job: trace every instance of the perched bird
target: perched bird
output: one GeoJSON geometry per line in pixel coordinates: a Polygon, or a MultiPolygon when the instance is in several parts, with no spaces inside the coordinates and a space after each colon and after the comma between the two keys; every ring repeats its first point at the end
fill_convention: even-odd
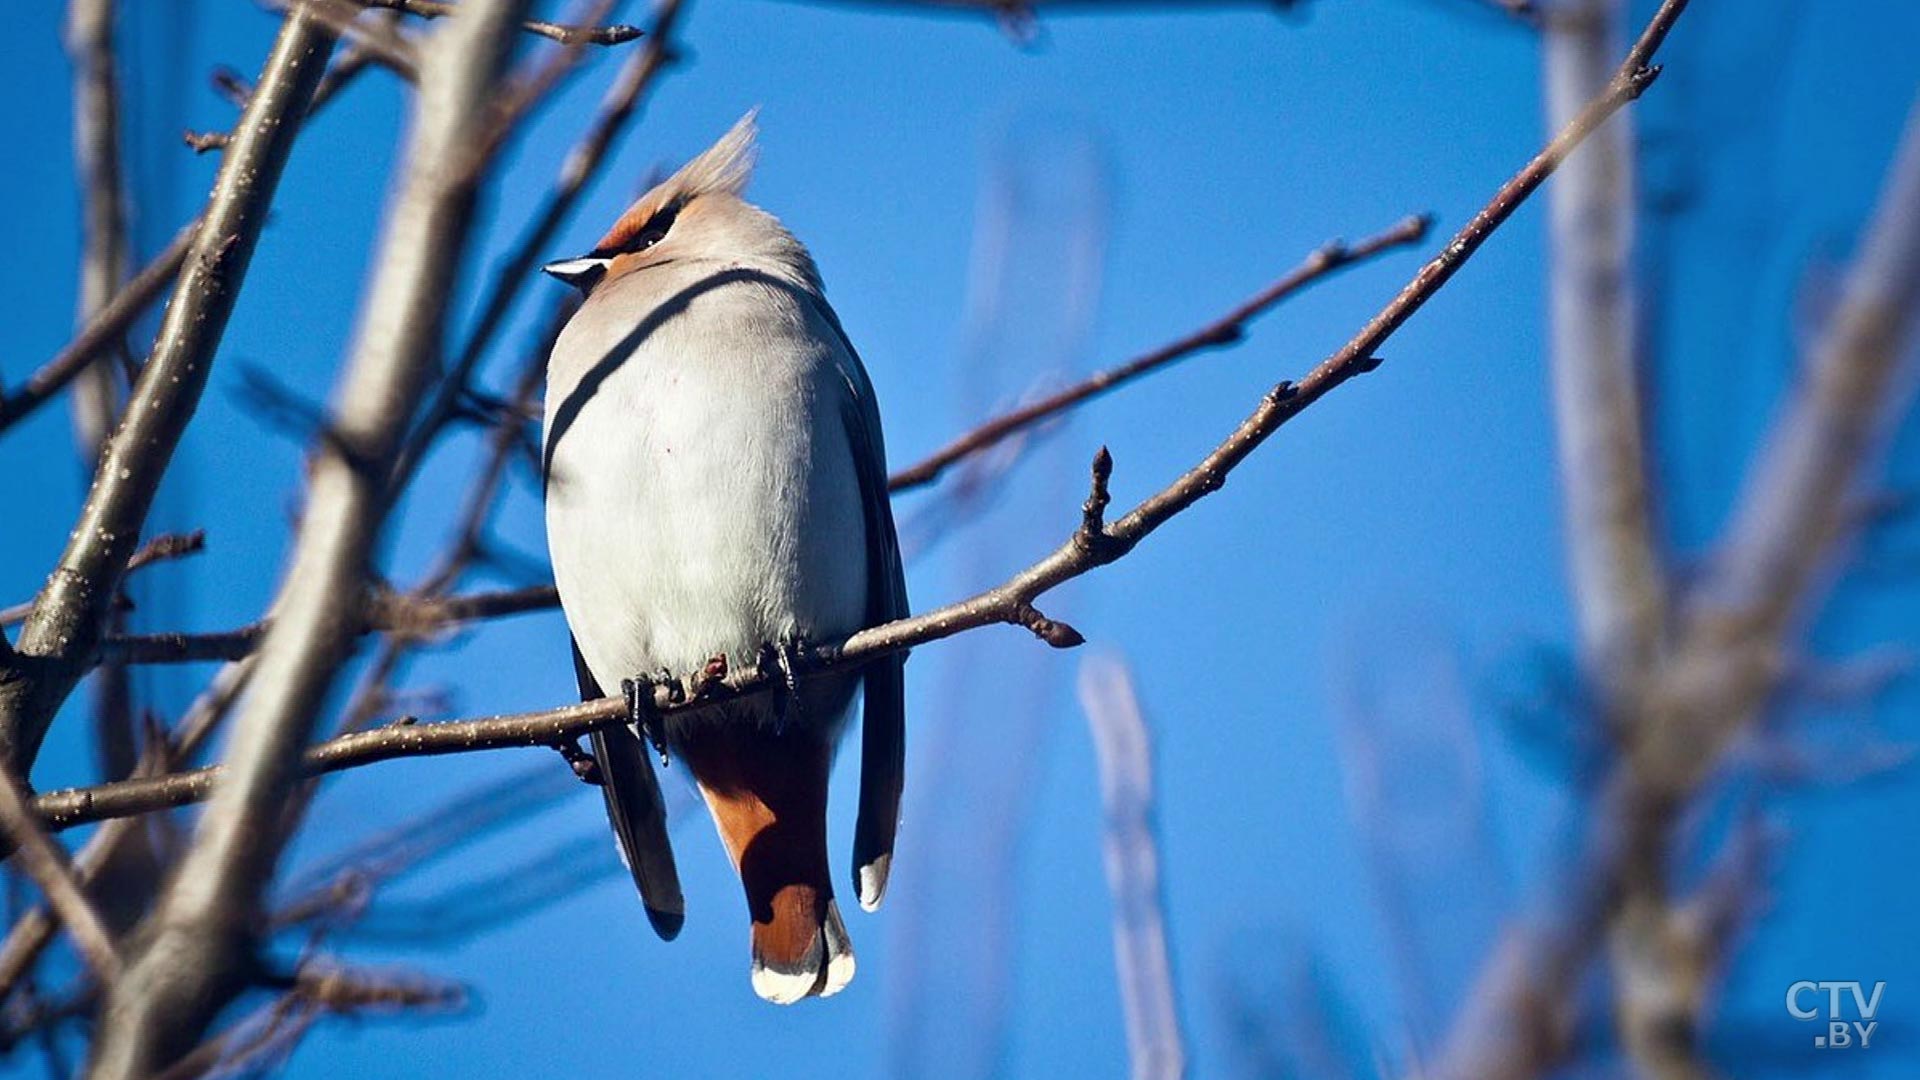
{"type": "Polygon", "coordinates": [[[689,674],[720,653],[739,663],[771,654],[790,659],[805,642],[832,639],[906,614],[905,588],[889,498],[880,420],[867,374],[823,294],[820,276],[806,248],[773,216],[741,198],[753,164],[755,125],[751,111],[719,141],[639,199],[588,254],[544,267],[585,294],[549,355],[543,452],[547,527],[552,563],[584,698],[627,686],[635,723],[597,733],[592,746],[617,842],[657,933],[671,940],[684,922],[684,906],[657,782],[643,737],[686,763],[743,883],[751,921],[752,988],[778,1004],[835,993],[852,978],[855,958],[830,883],[825,820],[830,763],[856,688],[864,687],[860,787],[852,879],[862,907],[875,909],[886,887],[900,803],[904,760],[903,660],[893,656],[858,671],[800,679],[786,695],[762,695],[650,721],[648,673],[689,674]]]}

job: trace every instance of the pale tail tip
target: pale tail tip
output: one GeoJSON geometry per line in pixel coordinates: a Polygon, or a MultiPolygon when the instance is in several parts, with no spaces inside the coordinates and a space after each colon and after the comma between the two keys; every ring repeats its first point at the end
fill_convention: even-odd
{"type": "Polygon", "coordinates": [[[755,993],[764,1000],[778,1005],[791,1005],[810,995],[817,980],[813,973],[782,973],[756,963],[752,971],[751,980],[755,993]]]}
{"type": "Polygon", "coordinates": [[[824,981],[818,993],[823,997],[830,996],[840,991],[852,980],[856,970],[856,963],[849,936],[835,902],[830,900],[827,906],[827,915],[823,929],[828,959],[824,981]]]}

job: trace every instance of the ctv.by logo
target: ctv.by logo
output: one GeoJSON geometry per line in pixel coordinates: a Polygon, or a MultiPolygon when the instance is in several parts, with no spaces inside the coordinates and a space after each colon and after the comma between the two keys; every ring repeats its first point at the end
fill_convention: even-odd
{"type": "Polygon", "coordinates": [[[1786,1008],[1792,1016],[1801,1021],[1819,1020],[1823,1014],[1818,1005],[1821,991],[1826,995],[1827,1034],[1814,1037],[1815,1048],[1841,1049],[1855,1047],[1868,1048],[1878,1025],[1874,1019],[1886,983],[1874,982],[1869,996],[1859,981],[1799,981],[1790,985],[1786,994],[1786,1008]],[[1849,995],[1854,1014],[1860,1019],[1854,1021],[1843,1019],[1849,995]],[[1811,999],[1814,1005],[1804,1004],[1811,999]]]}

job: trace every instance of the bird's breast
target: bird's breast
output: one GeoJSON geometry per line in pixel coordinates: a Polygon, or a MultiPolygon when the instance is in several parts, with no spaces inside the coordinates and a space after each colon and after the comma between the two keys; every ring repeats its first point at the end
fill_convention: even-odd
{"type": "Polygon", "coordinates": [[[550,387],[547,433],[547,515],[550,550],[563,608],[589,667],[604,688],[641,671],[693,671],[715,652],[748,657],[764,644],[797,636],[817,640],[858,629],[866,602],[865,529],[858,479],[842,417],[845,385],[836,368],[838,339],[824,340],[799,319],[719,293],[703,297],[641,336],[623,335],[608,347],[604,329],[593,328],[556,346],[556,371],[566,349],[603,350],[573,387],[550,387]]]}

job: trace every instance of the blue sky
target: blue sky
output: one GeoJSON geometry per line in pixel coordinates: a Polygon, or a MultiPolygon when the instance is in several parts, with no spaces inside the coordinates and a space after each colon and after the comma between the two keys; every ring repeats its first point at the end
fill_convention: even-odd
{"type": "MultiPolygon", "coordinates": [[[[1356,239],[1421,210],[1456,228],[1541,142],[1536,42],[1465,0],[1353,0],[1282,18],[1260,9],[1046,18],[1036,45],[1018,49],[984,22],[762,0],[694,2],[684,52],[552,254],[587,248],[655,167],[696,153],[749,106],[761,106],[762,159],[751,193],[809,244],[878,389],[893,461],[914,460],[985,411],[1064,371],[1112,363],[1209,321],[1335,235],[1356,239]],[[1005,250],[999,286],[978,271],[1005,250]]],[[[1132,662],[1157,742],[1166,889],[1182,1008],[1197,1073],[1232,1076],[1251,1068],[1234,1010],[1297,1024],[1298,971],[1319,970],[1344,1000],[1365,1054],[1401,1055],[1410,1022],[1347,784],[1356,685],[1388,701],[1387,755],[1473,780],[1421,789],[1415,817],[1485,811],[1489,851],[1434,852],[1409,874],[1446,885],[1431,980],[1456,994],[1487,928],[1530,892],[1577,804],[1510,719],[1556,667],[1569,636],[1544,372],[1542,207],[1522,212],[1386,349],[1387,365],[1318,405],[1256,455],[1224,491],[1049,607],[1132,662]],[[1430,714],[1472,740],[1420,738],[1430,714]]],[[[368,942],[345,951],[470,981],[482,1002],[475,1015],[428,1024],[328,1025],[294,1056],[291,1075],[804,1075],[1117,1073],[1124,1067],[1091,745],[1070,688],[1079,658],[992,630],[919,650],[910,666],[911,775],[897,894],[879,915],[849,914],[861,975],[833,1001],[777,1011],[749,993],[739,890],[704,820],[677,832],[690,921],[674,944],[654,940],[605,843],[598,883],[491,933],[432,950],[368,942]],[[1007,1026],[983,1049],[978,1026],[997,1014],[1007,1026]]],[[[1709,541],[1851,246],[1919,80],[1920,9],[1901,3],[1726,5],[1702,0],[1669,42],[1666,74],[1638,111],[1646,188],[1682,210],[1648,221],[1657,437],[1671,533],[1684,558],[1709,541]]],[[[403,124],[404,97],[389,76],[366,76],[299,142],[202,405],[153,524],[208,529],[208,555],[149,572],[138,617],[147,628],[229,628],[259,615],[280,574],[303,447],[250,414],[237,392],[245,365],[323,398],[342,360],[403,124]]],[[[1903,849],[1920,794],[1911,774],[1870,786],[1770,789],[1764,803],[1786,826],[1770,907],[1738,956],[1711,1040],[1839,1075],[1908,1076],[1920,1065],[1920,952],[1903,849]],[[1842,1062],[1811,1058],[1780,997],[1794,979],[1887,979],[1885,1045],[1842,1062]]],[[[910,568],[917,609],[960,596],[1031,561],[1071,529],[1093,448],[1112,447],[1118,504],[1152,492],[1212,445],[1276,379],[1297,375],[1344,340],[1413,272],[1417,256],[1399,253],[1318,288],[1259,323],[1247,341],[1082,410],[1023,461],[997,504],[910,568]]],[[[5,220],[15,258],[0,262],[10,384],[69,336],[78,246],[58,6],[35,5],[0,42],[15,93],[43,106],[0,110],[5,220]]],[[[275,22],[239,0],[176,0],[128,15],[130,123],[140,249],[151,253],[197,208],[217,163],[177,145],[179,129],[223,129],[232,113],[202,78],[214,63],[256,72],[275,22]]],[[[573,692],[562,622],[555,613],[490,625],[414,666],[414,681],[448,688],[459,714],[557,705],[573,692]]],[[[0,537],[0,597],[28,596],[54,559],[85,486],[57,408],[0,443],[0,501],[17,515],[0,537]]],[[[294,857],[309,860],[480,782],[525,771],[540,755],[506,753],[376,766],[328,785],[294,857]]],[[[1911,521],[1865,540],[1876,573],[1848,581],[1815,635],[1824,655],[1919,637],[1911,521]]],[[[484,255],[504,253],[614,71],[605,56],[519,144],[488,210],[484,255]]],[[[434,864],[397,897],[428,901],[601,829],[598,796],[584,788],[529,823],[434,864]]],[[[390,536],[392,576],[408,581],[444,539],[473,446],[461,440],[433,459],[390,536]]],[[[1909,685],[1868,713],[1794,717],[1816,734],[1861,721],[1910,741],[1916,694],[1909,685]]],[[[78,711],[57,726],[34,780],[52,787],[88,777],[78,711]]],[[[538,501],[523,475],[497,530],[514,549],[544,560],[538,501]]],[[[145,692],[176,708],[201,672],[143,672],[145,692]]],[[[852,833],[844,769],[831,833],[838,861],[852,833]]],[[[1894,460],[1895,487],[1915,482],[1911,423],[1894,460]]]]}

